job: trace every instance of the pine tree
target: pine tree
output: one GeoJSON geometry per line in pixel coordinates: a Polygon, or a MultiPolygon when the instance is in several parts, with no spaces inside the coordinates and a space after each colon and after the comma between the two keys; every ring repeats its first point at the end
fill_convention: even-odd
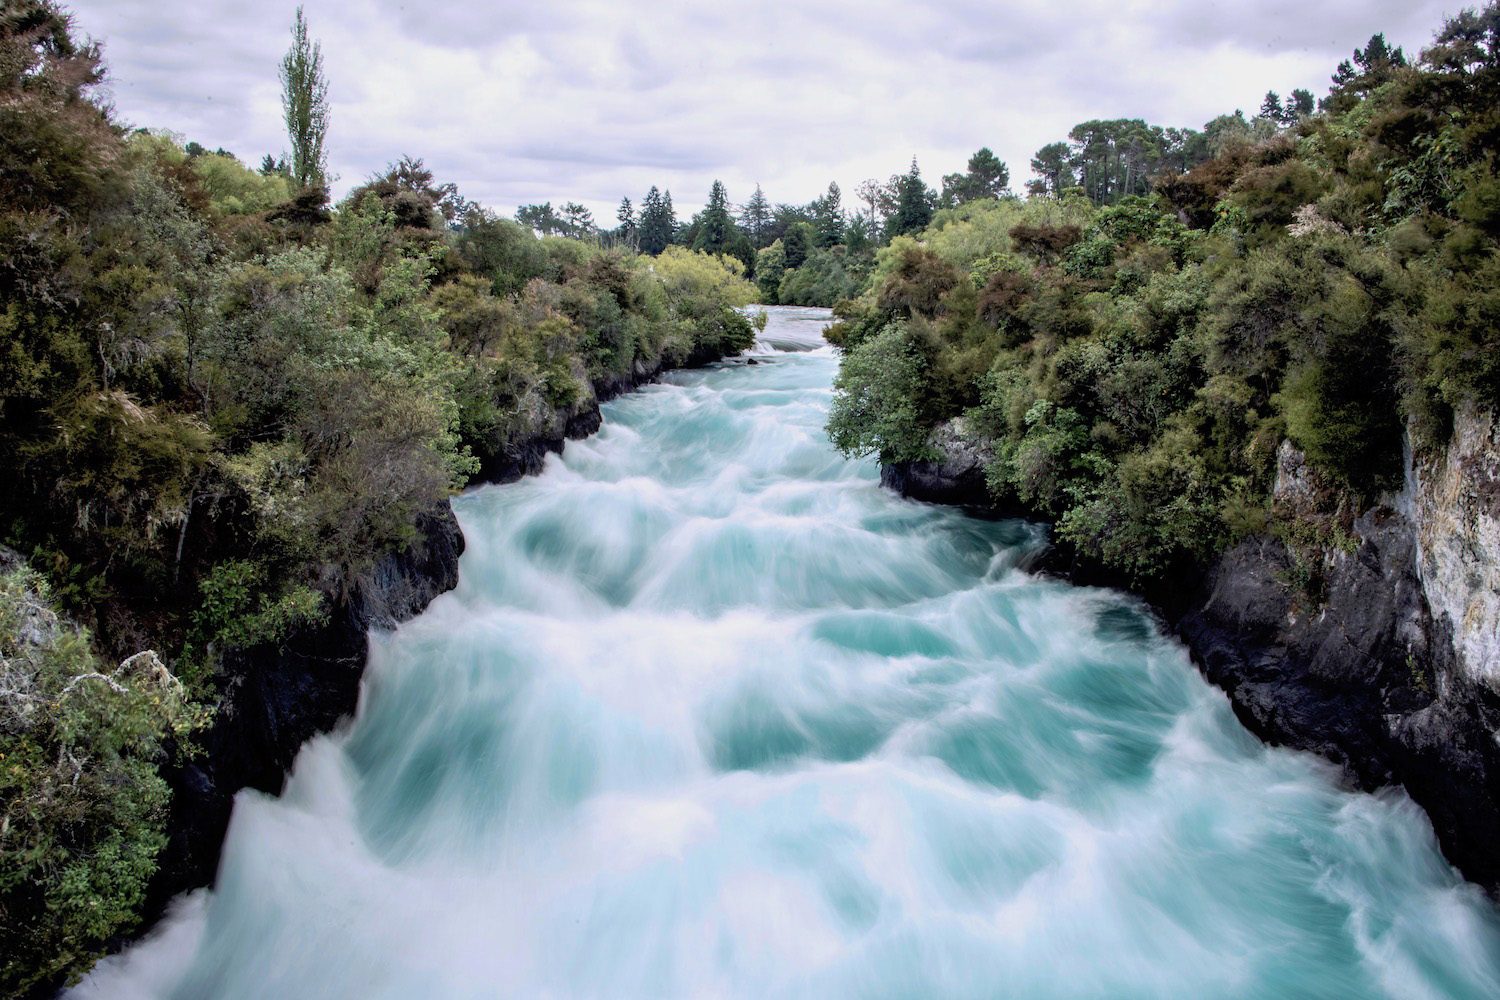
{"type": "Polygon", "coordinates": [[[659,189],[654,184],[643,199],[638,231],[638,245],[640,252],[655,256],[661,253],[672,241],[675,223],[671,215],[670,202],[664,199],[659,189]]]}
{"type": "Polygon", "coordinates": [[[1285,112],[1279,95],[1274,91],[1267,91],[1259,111],[1260,116],[1279,123],[1285,121],[1285,112]]]}
{"type": "Polygon", "coordinates": [[[1007,165],[996,157],[988,147],[983,147],[969,158],[966,173],[945,175],[943,179],[943,196],[946,203],[956,205],[983,198],[998,198],[1008,189],[1010,177],[1007,165]]]}
{"type": "Polygon", "coordinates": [[[561,214],[565,228],[565,234],[575,238],[586,239],[590,237],[597,231],[594,222],[591,210],[580,203],[569,202],[562,205],[561,214]]]}
{"type": "Polygon", "coordinates": [[[622,243],[632,249],[638,249],[638,228],[633,205],[628,197],[623,197],[616,216],[619,225],[617,232],[622,243]]]}
{"type": "Polygon", "coordinates": [[[1076,179],[1071,162],[1071,151],[1067,143],[1055,142],[1042,147],[1031,160],[1032,171],[1037,174],[1041,184],[1041,193],[1059,197],[1064,189],[1074,186],[1076,179]]]}
{"type": "Polygon", "coordinates": [[[841,190],[836,182],[831,182],[825,195],[814,202],[817,243],[819,247],[830,247],[842,244],[844,237],[845,218],[841,203],[841,190]]]}
{"type": "Polygon", "coordinates": [[[753,246],[758,250],[764,248],[768,243],[765,237],[772,215],[771,206],[758,183],[753,195],[742,208],[739,218],[739,223],[748,233],[753,246]]]}
{"type": "Polygon", "coordinates": [[[699,221],[697,236],[693,243],[693,249],[716,254],[723,254],[733,234],[734,224],[729,212],[729,204],[726,191],[721,182],[716,179],[712,185],[707,206],[699,221]]]}
{"type": "Polygon", "coordinates": [[[898,179],[896,212],[888,228],[892,235],[921,232],[928,225],[932,217],[935,199],[931,190],[922,179],[917,162],[914,156],[909,172],[898,179]]]}

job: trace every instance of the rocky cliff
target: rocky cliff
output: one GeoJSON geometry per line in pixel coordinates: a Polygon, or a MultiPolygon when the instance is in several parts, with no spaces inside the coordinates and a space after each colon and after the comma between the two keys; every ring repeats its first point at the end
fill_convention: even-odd
{"type": "Polygon", "coordinates": [[[176,893],[212,882],[236,793],[247,786],[276,795],[302,743],[331,728],[356,707],[371,628],[390,628],[420,613],[437,595],[455,587],[464,539],[451,509],[445,506],[420,521],[418,539],[406,551],[385,555],[334,610],[326,625],[297,633],[287,643],[226,652],[222,696],[211,728],[196,738],[203,753],[162,771],[173,789],[168,846],[161,856],[149,909],[157,910],[176,893]]]}
{"type": "MultiPolygon", "coordinates": [[[[1352,517],[1338,544],[1316,550],[1316,564],[1275,537],[1251,536],[1197,575],[1153,584],[1146,593],[1180,634],[1208,679],[1224,689],[1245,725],[1268,742],[1313,751],[1340,765],[1351,782],[1366,789],[1399,782],[1427,810],[1445,854],[1462,873],[1492,891],[1500,891],[1500,662],[1496,656],[1500,603],[1500,432],[1491,413],[1473,410],[1459,414],[1449,447],[1433,454],[1409,458],[1404,491],[1352,517]]],[[[963,428],[949,422],[931,438],[944,459],[886,468],[882,482],[918,500],[973,503],[982,446],[964,440],[963,428]]],[[[1296,516],[1319,490],[1316,475],[1289,444],[1280,451],[1274,501],[1279,516],[1296,516]]],[[[1080,583],[1117,585],[1120,581],[1071,556],[1056,561],[1080,583]]]]}

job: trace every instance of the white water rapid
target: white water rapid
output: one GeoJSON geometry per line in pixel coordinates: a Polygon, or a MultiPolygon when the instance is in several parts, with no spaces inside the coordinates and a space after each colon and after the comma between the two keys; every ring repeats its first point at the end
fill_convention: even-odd
{"type": "Polygon", "coordinates": [[[672,375],[606,407],[604,429],[522,483],[474,490],[454,502],[467,539],[459,587],[394,634],[376,636],[357,718],[304,748],[281,799],[241,793],[216,888],[187,897],[147,942],[104,963],[72,996],[115,1000],[507,998],[1110,998],[1492,998],[1500,996],[1500,915],[1443,861],[1424,815],[1401,793],[1353,794],[1316,758],[1260,745],[1137,604],[1123,595],[1038,579],[1023,568],[1042,543],[1039,529],[903,500],[879,488],[874,464],[840,458],[822,433],[838,359],[819,337],[826,312],[776,308],[754,360],[672,375]]]}

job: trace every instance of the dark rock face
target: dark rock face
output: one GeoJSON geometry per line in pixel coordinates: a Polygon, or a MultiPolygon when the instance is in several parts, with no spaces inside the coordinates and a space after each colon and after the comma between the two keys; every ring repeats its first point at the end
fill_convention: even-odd
{"type": "MultiPolygon", "coordinates": [[[[1468,878],[1496,894],[1500,888],[1500,696],[1457,663],[1449,619],[1433,616],[1418,573],[1417,531],[1409,518],[1380,506],[1355,521],[1356,550],[1325,559],[1320,595],[1303,595],[1289,582],[1299,577],[1293,556],[1280,540],[1255,536],[1227,552],[1204,572],[1186,572],[1144,593],[1178,631],[1207,678],[1228,693],[1237,716],[1256,735],[1270,743],[1313,752],[1340,765],[1351,783],[1366,790],[1399,783],[1427,811],[1446,857],[1468,878]]],[[[883,467],[881,483],[911,498],[950,504],[983,504],[983,480],[961,454],[944,461],[883,467]]],[[[1064,549],[1041,565],[1088,585],[1125,585],[1064,549]]],[[[1027,516],[1025,511],[1001,510],[1003,516],[1027,516]]]]}
{"type": "MultiPolygon", "coordinates": [[[[592,382],[592,396],[576,405],[558,408],[537,432],[521,442],[503,444],[492,452],[480,451],[480,468],[475,481],[487,483],[508,483],[542,472],[548,454],[560,454],[567,440],[580,440],[597,432],[602,425],[601,404],[654,379],[665,369],[663,363],[647,364],[638,360],[629,373],[610,373],[592,382]]],[[[718,358],[697,361],[700,366],[718,358]]]]}
{"type": "Polygon", "coordinates": [[[1211,568],[1178,629],[1208,678],[1226,691],[1245,726],[1270,743],[1313,751],[1339,764],[1353,783],[1367,790],[1399,782],[1428,813],[1446,856],[1467,877],[1493,891],[1500,890],[1500,753],[1493,734],[1500,730],[1500,699],[1456,667],[1451,636],[1434,621],[1415,570],[1414,534],[1409,522],[1385,508],[1375,508],[1355,522],[1359,548],[1326,566],[1325,601],[1317,609],[1299,610],[1297,595],[1286,586],[1293,560],[1283,544],[1270,539],[1251,539],[1228,552],[1211,568]]]}
{"type": "Polygon", "coordinates": [[[992,456],[968,440],[959,421],[953,420],[935,427],[930,443],[941,457],[931,461],[912,461],[883,465],[881,471],[881,484],[909,498],[948,505],[990,507],[992,500],[986,483],[985,468],[992,456]]]}
{"type": "Polygon", "coordinates": [[[368,646],[367,632],[371,627],[390,628],[420,613],[437,595],[455,587],[464,540],[451,509],[445,506],[420,522],[421,538],[405,551],[384,556],[349,598],[336,608],[325,626],[295,634],[285,646],[263,646],[228,652],[223,666],[228,679],[213,726],[197,740],[204,752],[193,760],[162,770],[173,790],[168,846],[159,859],[159,871],[151,892],[154,912],[176,893],[212,882],[236,791],[248,787],[279,795],[286,772],[304,741],[329,730],[355,709],[368,646]]]}

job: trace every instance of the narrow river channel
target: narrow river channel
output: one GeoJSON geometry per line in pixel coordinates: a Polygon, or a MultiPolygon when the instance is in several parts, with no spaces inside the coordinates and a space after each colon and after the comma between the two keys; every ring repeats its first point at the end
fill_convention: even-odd
{"type": "Polygon", "coordinates": [[[150,941],[104,964],[74,996],[184,1000],[212,998],[1027,998],[1492,998],[1500,996],[1500,914],[1442,860],[1424,815],[1401,793],[1353,794],[1316,758],[1261,745],[1237,723],[1225,699],[1129,597],[1038,578],[1025,569],[1044,541],[1041,529],[902,500],[879,487],[874,463],[840,458],[822,432],[838,360],[819,335],[827,312],[776,308],[754,358],[676,375],[606,406],[604,429],[522,483],[474,490],[454,502],[467,539],[459,587],[395,634],[377,636],[357,718],[303,750],[283,797],[240,796],[216,890],[187,897],[150,941]]]}

